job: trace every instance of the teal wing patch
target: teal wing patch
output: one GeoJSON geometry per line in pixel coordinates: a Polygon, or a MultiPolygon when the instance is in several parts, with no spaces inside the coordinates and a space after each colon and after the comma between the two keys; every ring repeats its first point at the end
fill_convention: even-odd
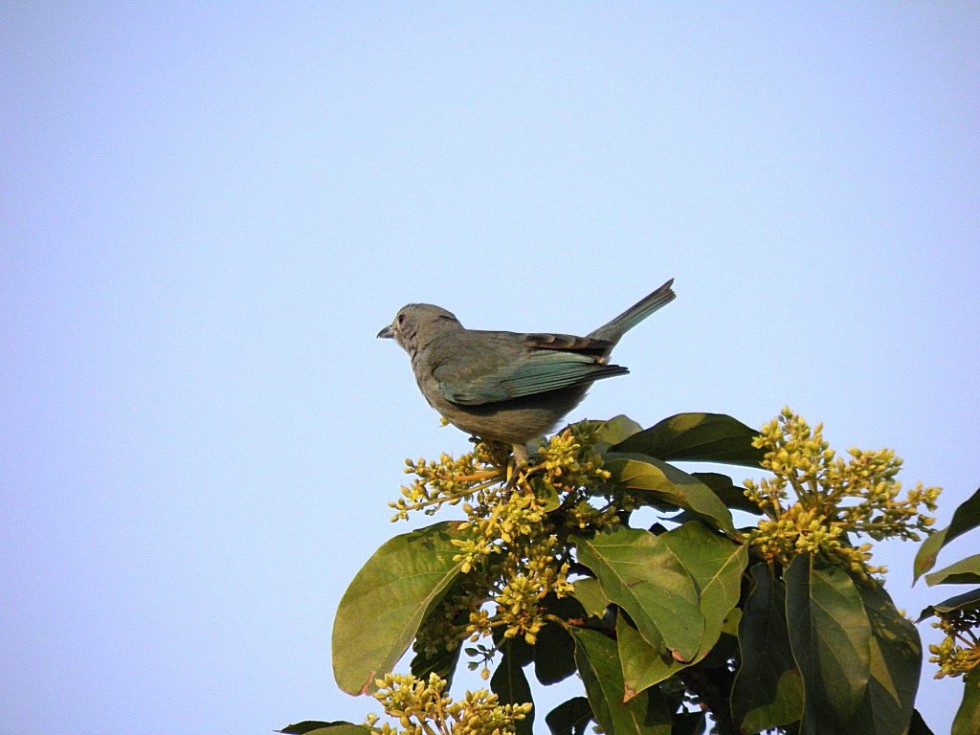
{"type": "Polygon", "coordinates": [[[439,391],[445,399],[461,405],[479,405],[503,401],[557,390],[628,372],[624,367],[599,363],[594,356],[554,350],[543,350],[534,353],[517,362],[503,366],[470,380],[454,382],[439,382],[439,391]]]}

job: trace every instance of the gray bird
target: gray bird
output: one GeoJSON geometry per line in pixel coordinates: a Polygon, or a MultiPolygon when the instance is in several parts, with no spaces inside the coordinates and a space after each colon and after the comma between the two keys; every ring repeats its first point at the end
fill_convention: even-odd
{"type": "Polygon", "coordinates": [[[486,440],[496,440],[514,445],[515,459],[527,460],[526,442],[549,431],[583,399],[593,381],[628,373],[628,368],[608,363],[612,349],[627,331],[676,298],[670,280],[626,311],[584,337],[559,334],[474,330],[465,329],[453,314],[440,307],[427,304],[409,304],[399,310],[393,322],[378,333],[378,338],[393,338],[409,354],[418,387],[429,404],[457,428],[486,440]]]}

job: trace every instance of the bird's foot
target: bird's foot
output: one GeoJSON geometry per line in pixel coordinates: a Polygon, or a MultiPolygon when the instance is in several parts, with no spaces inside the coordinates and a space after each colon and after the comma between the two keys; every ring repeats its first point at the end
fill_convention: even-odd
{"type": "Polygon", "coordinates": [[[529,453],[526,445],[520,444],[513,444],[513,461],[507,464],[507,480],[504,487],[507,490],[513,489],[521,475],[526,472],[528,465],[529,453]]]}

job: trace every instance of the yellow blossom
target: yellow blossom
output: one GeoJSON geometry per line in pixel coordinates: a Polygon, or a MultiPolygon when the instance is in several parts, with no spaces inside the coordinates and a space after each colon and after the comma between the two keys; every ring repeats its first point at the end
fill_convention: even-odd
{"type": "MultiPolygon", "coordinates": [[[[569,596],[573,588],[568,579],[570,564],[568,537],[571,533],[596,532],[620,523],[615,503],[594,504],[596,497],[602,497],[609,477],[594,446],[593,425],[584,423],[565,429],[543,444],[529,465],[516,468],[517,476],[507,483],[508,448],[498,443],[477,443],[472,452],[457,458],[444,454],[436,461],[406,461],[406,471],[417,477],[411,485],[402,488],[402,497],[390,504],[397,512],[393,520],[404,519],[414,510],[430,515],[445,506],[456,507],[466,515],[457,530],[466,532],[454,541],[463,574],[435,611],[428,616],[416,638],[415,649],[425,655],[454,650],[462,640],[478,641],[497,630],[504,640],[519,637],[532,644],[545,624],[545,598],[569,596]]],[[[490,649],[479,654],[486,663],[495,651],[490,649]]]]}
{"type": "Polygon", "coordinates": [[[818,554],[839,564],[859,578],[885,573],[885,567],[871,565],[870,544],[853,545],[848,534],[862,534],[876,540],[891,538],[919,540],[919,532],[927,532],[934,521],[919,508],[935,512],[939,488],[918,485],[899,498],[903,486],[895,479],[903,461],[891,450],[868,451],[855,448],[848,449],[849,459],[840,458],[823,438],[823,424],[812,427],[787,407],[779,416],[764,426],[753,445],[766,451],[761,465],[773,474],[759,482],[745,481],[745,494],[766,517],[747,536],[755,551],[768,562],[786,565],[798,554],[818,554]]]}
{"type": "Polygon", "coordinates": [[[379,689],[374,695],[389,718],[397,721],[401,729],[385,723],[377,727],[378,717],[370,714],[365,724],[383,735],[509,735],[516,733],[516,723],[525,718],[532,708],[530,703],[501,705],[498,696],[485,690],[467,691],[462,701],[455,702],[445,691],[447,684],[446,680],[433,673],[426,680],[410,675],[389,674],[375,682],[379,689]]]}
{"type": "Polygon", "coordinates": [[[929,645],[931,655],[929,661],[938,665],[939,669],[934,678],[957,677],[967,673],[980,665],[980,638],[977,633],[980,629],[980,610],[959,609],[944,613],[936,613],[940,619],[932,626],[939,629],[946,635],[940,644],[929,645]]]}

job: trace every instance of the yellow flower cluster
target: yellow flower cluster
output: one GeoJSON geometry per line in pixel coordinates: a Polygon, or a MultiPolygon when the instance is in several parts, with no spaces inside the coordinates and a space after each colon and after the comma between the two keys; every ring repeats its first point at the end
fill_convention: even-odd
{"type": "Polygon", "coordinates": [[[411,675],[389,674],[375,682],[379,688],[374,697],[382,706],[387,716],[398,721],[397,727],[387,723],[376,725],[379,718],[375,715],[369,716],[365,724],[383,735],[508,735],[516,732],[516,722],[525,718],[532,708],[530,703],[515,705],[500,705],[497,695],[486,691],[466,692],[463,700],[456,702],[445,692],[447,681],[432,673],[426,681],[411,675]]]}
{"type": "Polygon", "coordinates": [[[871,544],[852,545],[848,533],[864,534],[874,539],[893,538],[919,540],[919,532],[927,532],[934,520],[919,509],[935,511],[940,488],[918,485],[899,498],[902,486],[895,478],[903,463],[891,450],[867,451],[851,448],[849,461],[839,457],[823,438],[821,423],[812,428],[787,407],[778,417],[765,425],[753,445],[766,451],[761,465],[773,475],[757,483],[751,480],[745,482],[745,494],[767,516],[747,536],[755,551],[768,562],[786,565],[796,556],[803,554],[819,554],[839,564],[861,579],[886,572],[886,567],[869,565],[871,544]],[[795,502],[789,501],[789,489],[795,496],[795,502]]]}
{"type": "Polygon", "coordinates": [[[430,514],[443,505],[460,506],[467,518],[457,528],[463,534],[455,542],[463,576],[420,630],[414,647],[426,656],[442,650],[454,650],[465,637],[474,642],[498,629],[505,640],[519,636],[532,645],[545,622],[546,611],[541,603],[550,595],[564,597],[574,589],[569,581],[568,533],[585,529],[598,531],[618,523],[614,504],[608,502],[598,509],[589,500],[600,494],[609,476],[593,446],[592,425],[579,424],[556,435],[540,447],[531,466],[513,468],[517,475],[505,483],[507,455],[500,445],[478,442],[473,452],[456,459],[444,454],[438,462],[408,462],[407,471],[417,476],[412,486],[402,488],[402,498],[391,504],[397,511],[395,519],[407,517],[409,511],[418,510],[430,514]]]}
{"type": "Polygon", "coordinates": [[[417,478],[411,486],[401,488],[402,497],[388,504],[397,511],[391,521],[406,520],[410,511],[422,511],[427,515],[434,515],[442,505],[457,505],[463,499],[503,481],[508,461],[506,445],[495,442],[481,442],[476,444],[474,450],[455,459],[443,452],[438,461],[427,461],[420,457],[417,461],[406,460],[406,474],[414,474],[417,478]]]}
{"type": "Polygon", "coordinates": [[[939,665],[939,671],[935,674],[935,678],[956,677],[975,669],[980,663],[980,639],[977,634],[980,629],[980,611],[976,610],[959,609],[948,613],[941,614],[939,620],[931,625],[942,630],[946,637],[940,644],[929,645],[930,662],[939,665]]]}

